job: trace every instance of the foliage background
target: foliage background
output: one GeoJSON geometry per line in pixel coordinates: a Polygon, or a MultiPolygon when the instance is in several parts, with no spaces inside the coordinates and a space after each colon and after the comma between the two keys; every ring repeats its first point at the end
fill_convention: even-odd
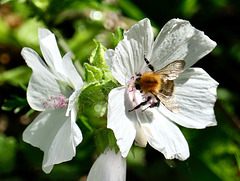
{"type": "MultiPolygon", "coordinates": [[[[218,98],[215,108],[218,126],[200,130],[181,128],[189,144],[191,156],[185,162],[174,160],[165,160],[162,154],[148,146],[144,149],[135,147],[127,159],[127,180],[144,181],[164,180],[205,181],[235,181],[240,180],[240,100],[239,96],[240,88],[240,42],[238,22],[240,18],[240,1],[232,0],[174,0],[170,1],[156,0],[60,0],[0,0],[0,104],[2,108],[0,112],[0,181],[51,180],[75,180],[84,181],[100,150],[96,151],[96,144],[101,146],[101,137],[109,133],[99,129],[105,122],[105,116],[96,113],[97,119],[89,116],[94,110],[85,111],[83,115],[77,120],[85,139],[77,148],[77,156],[71,161],[55,166],[50,174],[44,174],[41,169],[42,153],[39,149],[33,147],[22,141],[22,132],[30,122],[37,114],[31,110],[26,101],[26,87],[31,74],[31,70],[26,65],[20,54],[21,49],[26,46],[35,49],[40,53],[37,32],[37,27],[46,27],[56,34],[62,53],[71,50],[74,55],[75,64],[81,74],[83,74],[82,64],[89,61],[90,55],[96,46],[95,40],[102,43],[106,48],[114,48],[114,42],[111,34],[119,26],[126,29],[144,17],[150,18],[157,33],[165,23],[172,18],[180,18],[189,20],[193,26],[201,30],[219,44],[212,53],[208,55],[195,65],[204,69],[216,80],[220,83],[218,90],[218,98]]],[[[106,102],[102,102],[99,108],[104,108],[106,102]]]]}

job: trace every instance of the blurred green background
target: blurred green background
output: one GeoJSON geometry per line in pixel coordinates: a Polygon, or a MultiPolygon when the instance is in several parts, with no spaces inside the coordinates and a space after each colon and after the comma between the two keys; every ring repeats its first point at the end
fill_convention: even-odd
{"type": "Polygon", "coordinates": [[[82,63],[87,62],[96,44],[93,39],[101,43],[107,48],[114,48],[113,34],[118,26],[127,29],[144,17],[149,17],[157,33],[166,22],[172,18],[180,18],[189,20],[193,26],[201,30],[218,44],[214,50],[195,65],[204,69],[219,83],[218,98],[215,109],[218,126],[200,130],[181,128],[189,144],[191,157],[185,161],[165,160],[161,153],[148,146],[144,149],[135,147],[127,159],[127,181],[181,180],[188,181],[235,181],[240,180],[240,95],[240,28],[239,24],[240,16],[240,1],[236,0],[174,0],[170,1],[156,0],[48,0],[0,0],[0,103],[1,107],[0,114],[0,181],[11,181],[40,180],[49,181],[56,180],[85,181],[92,164],[98,155],[95,144],[102,135],[95,136],[91,133],[98,133],[97,126],[91,126],[91,118],[84,115],[79,118],[78,123],[84,135],[83,141],[77,148],[77,155],[73,160],[56,166],[50,174],[45,174],[41,169],[43,153],[38,149],[22,141],[22,132],[37,114],[31,110],[26,101],[26,89],[31,73],[21,56],[20,52],[23,47],[30,47],[40,53],[37,32],[38,27],[46,27],[56,34],[60,48],[63,54],[71,50],[74,56],[75,65],[81,74],[82,71],[82,63]]]}

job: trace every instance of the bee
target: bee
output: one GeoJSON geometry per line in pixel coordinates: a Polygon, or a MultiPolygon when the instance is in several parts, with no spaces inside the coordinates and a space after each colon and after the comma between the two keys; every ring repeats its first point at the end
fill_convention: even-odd
{"type": "Polygon", "coordinates": [[[179,111],[179,107],[174,96],[174,94],[175,86],[174,81],[179,75],[183,70],[185,66],[185,61],[183,60],[177,60],[169,64],[160,70],[154,71],[154,68],[150,63],[144,55],[144,59],[148,67],[151,71],[146,71],[143,75],[139,74],[135,74],[137,75],[137,77],[134,84],[136,89],[140,91],[142,94],[148,96],[146,100],[142,102],[131,110],[128,111],[130,112],[137,109],[138,109],[142,106],[146,105],[149,101],[155,97],[156,101],[150,104],[150,106],[143,110],[143,111],[147,109],[148,108],[159,107],[160,103],[160,102],[170,111],[174,113],[178,113],[179,111]]]}

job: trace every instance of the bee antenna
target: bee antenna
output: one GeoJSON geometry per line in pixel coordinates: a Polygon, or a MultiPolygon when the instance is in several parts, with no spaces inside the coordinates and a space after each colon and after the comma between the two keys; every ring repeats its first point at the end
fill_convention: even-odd
{"type": "Polygon", "coordinates": [[[152,69],[150,70],[154,71],[154,67],[150,64],[149,60],[145,57],[145,53],[144,55],[144,59],[149,69],[152,69]]]}

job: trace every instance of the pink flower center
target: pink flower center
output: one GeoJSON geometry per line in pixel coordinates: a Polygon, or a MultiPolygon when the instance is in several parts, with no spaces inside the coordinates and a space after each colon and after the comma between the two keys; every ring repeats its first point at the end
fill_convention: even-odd
{"type": "Polygon", "coordinates": [[[150,96],[151,98],[147,103],[148,105],[152,105],[152,104],[156,103],[157,100],[156,99],[154,96],[154,95],[145,94],[141,92],[142,91],[136,89],[135,84],[136,79],[140,76],[135,75],[137,76],[134,76],[127,82],[128,88],[127,92],[129,96],[130,101],[133,103],[133,106],[136,106],[143,102],[147,101],[149,98],[150,96]]]}
{"type": "Polygon", "coordinates": [[[62,109],[66,107],[67,105],[68,99],[63,95],[61,94],[57,96],[56,97],[52,96],[48,99],[47,100],[42,102],[43,107],[46,109],[53,110],[57,108],[58,108],[62,109]]]}
{"type": "Polygon", "coordinates": [[[137,105],[137,100],[136,95],[137,89],[135,87],[135,83],[136,77],[135,76],[133,77],[127,82],[128,88],[127,92],[131,101],[136,103],[137,105]]]}

